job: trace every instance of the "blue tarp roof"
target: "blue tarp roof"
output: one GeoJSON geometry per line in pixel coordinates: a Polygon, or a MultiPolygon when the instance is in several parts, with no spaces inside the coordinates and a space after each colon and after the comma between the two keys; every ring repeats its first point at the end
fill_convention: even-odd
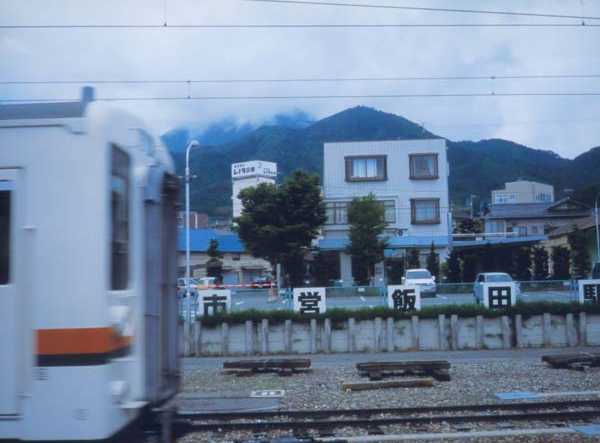
{"type": "MultiPolygon", "coordinates": [[[[436,246],[441,247],[448,246],[448,238],[444,236],[425,237],[407,236],[395,236],[389,238],[389,248],[392,249],[416,247],[422,248],[431,246],[432,241],[436,246]]],[[[342,250],[346,248],[348,244],[347,238],[341,239],[327,239],[319,241],[319,247],[324,250],[342,250]]]]}
{"type": "Polygon", "coordinates": [[[472,247],[481,247],[487,244],[493,245],[502,245],[535,244],[548,239],[548,236],[544,235],[539,235],[535,236],[520,236],[504,238],[505,237],[497,238],[487,238],[479,240],[461,241],[454,241],[452,246],[457,248],[472,247]]]}
{"type": "MultiPolygon", "coordinates": [[[[238,237],[236,232],[230,230],[212,229],[190,229],[190,251],[197,252],[204,252],[208,249],[211,239],[216,239],[219,244],[219,250],[222,252],[243,252],[245,249],[238,237]]],[[[180,251],[186,251],[186,233],[185,229],[181,228],[179,230],[179,238],[178,247],[180,251]]]]}

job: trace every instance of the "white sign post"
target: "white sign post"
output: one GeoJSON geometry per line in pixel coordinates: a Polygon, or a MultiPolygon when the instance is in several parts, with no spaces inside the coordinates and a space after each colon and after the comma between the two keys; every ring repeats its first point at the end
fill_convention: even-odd
{"type": "Polygon", "coordinates": [[[516,301],[516,284],[513,282],[504,282],[500,283],[482,283],[483,291],[483,303],[486,308],[503,308],[515,305],[516,301]]]}
{"type": "Polygon", "coordinates": [[[320,287],[318,288],[294,288],[293,293],[293,308],[294,312],[299,312],[303,314],[318,314],[326,312],[326,292],[325,288],[320,287]]]}
{"type": "Polygon", "coordinates": [[[600,279],[591,279],[589,280],[578,280],[578,299],[580,303],[585,304],[595,304],[599,302],[600,292],[600,279]]]}
{"type": "Polygon", "coordinates": [[[391,285],[387,287],[388,292],[387,300],[389,308],[406,312],[421,309],[421,304],[420,287],[417,285],[391,285]]]}
{"type": "Polygon", "coordinates": [[[224,314],[231,311],[231,290],[207,289],[205,290],[198,290],[198,296],[199,303],[198,314],[201,316],[213,316],[219,314],[224,314]]]}

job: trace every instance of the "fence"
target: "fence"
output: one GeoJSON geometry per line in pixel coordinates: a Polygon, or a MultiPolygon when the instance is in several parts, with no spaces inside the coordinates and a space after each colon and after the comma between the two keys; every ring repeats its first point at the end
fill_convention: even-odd
{"type": "MultiPolygon", "coordinates": [[[[281,289],[277,295],[276,290],[267,288],[255,289],[244,287],[227,287],[231,292],[232,303],[230,311],[236,312],[250,309],[265,310],[292,310],[292,292],[291,288],[281,289]]],[[[518,298],[523,302],[548,300],[568,302],[577,300],[577,286],[575,281],[551,280],[544,281],[532,281],[520,282],[520,291],[518,298]]],[[[365,300],[369,302],[363,307],[372,306],[387,306],[387,286],[337,286],[326,287],[326,296],[338,305],[344,300],[350,301],[355,300],[365,300]]],[[[423,306],[431,304],[474,304],[473,293],[473,283],[437,283],[437,298],[433,300],[429,299],[422,299],[423,306]]],[[[202,314],[198,301],[198,295],[195,291],[191,303],[192,316],[195,317],[202,314]]],[[[187,301],[183,296],[180,300],[180,313],[182,317],[187,318],[187,301]]],[[[359,305],[354,305],[355,309],[359,305]]]]}
{"type": "Polygon", "coordinates": [[[460,318],[456,315],[446,316],[440,315],[436,318],[420,318],[416,316],[404,319],[380,318],[361,320],[351,318],[336,324],[327,318],[320,322],[312,318],[309,323],[287,320],[282,324],[269,324],[267,318],[257,322],[247,321],[243,324],[222,323],[213,327],[203,326],[201,322],[183,324],[180,336],[180,350],[184,356],[238,355],[294,353],[387,352],[417,350],[438,350],[499,349],[558,346],[567,347],[600,345],[600,315],[591,315],[581,312],[577,314],[556,315],[546,314],[525,318],[521,315],[488,318],[481,316],[460,318]]]}

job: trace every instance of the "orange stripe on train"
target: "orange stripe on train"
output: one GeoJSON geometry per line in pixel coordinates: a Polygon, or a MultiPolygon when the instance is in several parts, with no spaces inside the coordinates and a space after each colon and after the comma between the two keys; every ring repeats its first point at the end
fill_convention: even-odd
{"type": "Polygon", "coordinates": [[[128,336],[124,337],[118,336],[112,327],[100,327],[98,328],[76,328],[54,329],[40,329],[36,331],[37,355],[44,355],[92,354],[99,354],[110,353],[128,346],[132,345],[132,337],[128,336]]]}

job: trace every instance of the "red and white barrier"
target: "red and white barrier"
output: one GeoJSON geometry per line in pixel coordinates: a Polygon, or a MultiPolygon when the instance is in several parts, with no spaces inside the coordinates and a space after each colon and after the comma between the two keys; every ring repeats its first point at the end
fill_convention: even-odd
{"type": "Polygon", "coordinates": [[[249,283],[247,284],[227,284],[215,285],[199,286],[198,289],[219,289],[240,288],[263,289],[275,288],[275,286],[271,284],[249,283]]]}

